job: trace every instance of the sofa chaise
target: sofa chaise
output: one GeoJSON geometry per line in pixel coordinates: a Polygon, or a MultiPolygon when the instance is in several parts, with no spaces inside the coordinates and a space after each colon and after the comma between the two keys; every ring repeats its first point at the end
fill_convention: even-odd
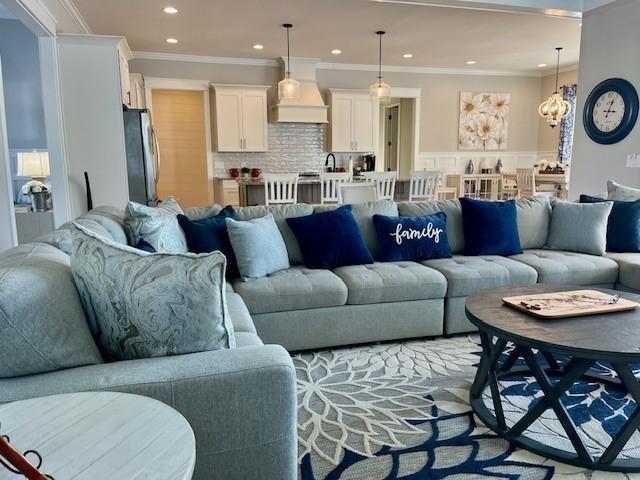
{"type": "MultiPolygon", "coordinates": [[[[464,315],[465,298],[483,289],[501,286],[531,284],[538,282],[613,287],[630,291],[640,291],[640,254],[610,254],[599,256],[544,249],[552,207],[546,197],[518,200],[518,225],[524,253],[512,257],[463,255],[464,240],[460,202],[456,200],[416,203],[374,202],[353,206],[353,211],[366,244],[375,256],[377,246],[372,214],[416,216],[441,211],[447,212],[447,233],[454,257],[420,262],[393,262],[341,267],[331,271],[304,268],[301,250],[285,218],[312,214],[315,208],[308,204],[238,208],[239,221],[273,214],[287,246],[291,268],[260,279],[245,282],[238,280],[226,285],[228,310],[234,326],[238,348],[169,357],[110,363],[73,368],[54,367],[54,372],[0,379],[0,403],[52,394],[93,390],[110,390],[140,394],[159,399],[181,412],[194,428],[197,445],[196,479],[294,479],[296,475],[296,379],[289,351],[407,338],[457,334],[475,330],[464,315]]],[[[84,315],[71,275],[68,253],[72,250],[68,223],[34,243],[23,245],[0,254],[0,312],[10,324],[37,308],[46,319],[46,309],[63,309],[71,315],[84,315]]],[[[123,227],[123,211],[102,206],[77,219],[78,223],[116,242],[127,242],[123,227]]],[[[185,212],[192,220],[217,213],[219,206],[189,210],[185,212]]],[[[52,349],[65,339],[53,338],[49,340],[52,349]]]]}

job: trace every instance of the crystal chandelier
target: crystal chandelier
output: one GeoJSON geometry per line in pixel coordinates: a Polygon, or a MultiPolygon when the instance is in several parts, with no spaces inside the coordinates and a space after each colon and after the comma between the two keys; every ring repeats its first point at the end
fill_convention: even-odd
{"type": "Polygon", "coordinates": [[[370,97],[374,100],[380,102],[384,102],[390,99],[391,90],[391,86],[384,82],[382,74],[382,37],[385,33],[385,31],[377,31],[376,33],[379,37],[379,74],[376,82],[369,87],[370,97]]]}
{"type": "Polygon", "coordinates": [[[555,92],[539,106],[538,113],[546,120],[549,125],[553,128],[564,118],[571,112],[571,106],[569,102],[563,99],[559,92],[558,86],[559,66],[560,51],[562,50],[562,47],[557,47],[556,84],[555,92]]]}
{"type": "Polygon", "coordinates": [[[285,78],[278,83],[278,96],[280,100],[285,99],[298,99],[300,92],[300,82],[292,78],[291,79],[290,64],[290,41],[289,32],[293,25],[288,23],[283,25],[287,33],[287,62],[285,74],[285,78]]]}

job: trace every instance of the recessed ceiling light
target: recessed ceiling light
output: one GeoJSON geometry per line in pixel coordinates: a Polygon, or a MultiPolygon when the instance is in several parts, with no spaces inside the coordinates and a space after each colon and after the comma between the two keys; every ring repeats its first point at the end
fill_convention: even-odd
{"type": "Polygon", "coordinates": [[[166,41],[167,43],[172,44],[177,44],[178,42],[178,40],[174,38],[167,38],[166,41]]]}
{"type": "Polygon", "coordinates": [[[331,50],[331,52],[333,55],[340,55],[342,52],[342,50],[338,49],[335,49],[331,50]]]}
{"type": "Polygon", "coordinates": [[[539,68],[543,68],[547,66],[547,64],[545,63],[541,63],[537,65],[539,68]]]}
{"type": "Polygon", "coordinates": [[[253,48],[257,50],[262,50],[264,48],[262,44],[255,44],[254,43],[253,48]]]}
{"type": "Polygon", "coordinates": [[[413,58],[413,54],[409,53],[405,53],[404,55],[403,53],[403,58],[408,58],[406,59],[413,58]]]}
{"type": "Polygon", "coordinates": [[[467,66],[468,65],[472,65],[476,64],[476,61],[474,60],[468,60],[470,61],[466,61],[467,66]]]}
{"type": "Polygon", "coordinates": [[[163,9],[164,12],[168,14],[175,14],[178,12],[177,8],[169,6],[163,9]]]}

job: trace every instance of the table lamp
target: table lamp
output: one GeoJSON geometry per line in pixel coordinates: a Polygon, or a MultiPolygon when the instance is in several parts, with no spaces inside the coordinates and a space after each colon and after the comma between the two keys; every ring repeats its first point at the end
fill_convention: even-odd
{"type": "Polygon", "coordinates": [[[25,151],[17,153],[17,176],[28,177],[42,182],[46,177],[50,176],[50,169],[48,152],[40,152],[33,150],[35,151],[25,151]]]}

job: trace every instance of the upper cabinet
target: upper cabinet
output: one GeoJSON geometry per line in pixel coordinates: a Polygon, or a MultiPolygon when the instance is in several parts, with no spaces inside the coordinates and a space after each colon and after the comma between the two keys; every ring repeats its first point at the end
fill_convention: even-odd
{"type": "Polygon", "coordinates": [[[132,96],[129,67],[129,62],[133,57],[132,53],[127,43],[123,39],[118,46],[118,55],[122,100],[122,104],[132,108],[132,96]]]}
{"type": "Polygon", "coordinates": [[[138,73],[130,73],[129,78],[130,96],[130,105],[127,105],[131,108],[142,109],[146,108],[144,79],[142,75],[138,73]]]}
{"type": "Polygon", "coordinates": [[[267,91],[270,87],[264,86],[222,85],[213,85],[214,90],[215,116],[215,125],[214,130],[217,152],[264,152],[268,150],[267,127],[267,91]]]}
{"type": "Polygon", "coordinates": [[[330,141],[329,150],[336,152],[376,152],[377,144],[379,120],[379,107],[377,103],[371,100],[367,91],[355,90],[345,90],[329,89],[330,121],[330,141]]]}

